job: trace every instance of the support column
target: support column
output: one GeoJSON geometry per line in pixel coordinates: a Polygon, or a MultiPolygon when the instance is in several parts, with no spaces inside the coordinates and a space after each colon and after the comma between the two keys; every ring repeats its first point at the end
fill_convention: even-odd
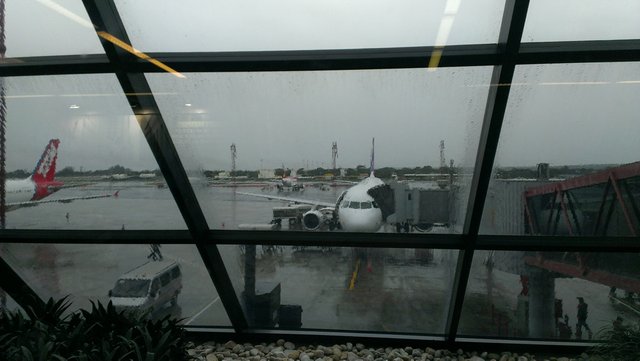
{"type": "Polygon", "coordinates": [[[244,246],[245,247],[244,264],[244,294],[245,300],[249,301],[253,301],[255,296],[256,284],[256,245],[251,245],[249,244],[244,246]]]}
{"type": "Polygon", "coordinates": [[[535,338],[555,338],[555,332],[554,307],[555,291],[555,280],[550,272],[529,267],[529,336],[535,338]]]}

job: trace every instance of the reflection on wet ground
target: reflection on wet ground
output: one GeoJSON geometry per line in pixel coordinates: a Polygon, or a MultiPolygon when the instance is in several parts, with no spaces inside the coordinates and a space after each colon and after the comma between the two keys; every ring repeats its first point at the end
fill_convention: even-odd
{"type": "MultiPolygon", "coordinates": [[[[91,308],[91,300],[106,304],[109,300],[108,291],[113,288],[118,278],[130,270],[148,261],[149,247],[145,245],[124,245],[12,244],[3,244],[0,250],[1,255],[44,300],[50,297],[59,298],[69,295],[73,305],[70,311],[81,308],[91,308]]],[[[226,326],[230,324],[220,302],[210,303],[218,297],[213,285],[194,245],[163,245],[162,250],[165,259],[175,259],[180,265],[182,273],[182,291],[178,297],[178,307],[163,307],[156,316],[162,316],[169,313],[180,318],[185,318],[185,323],[198,313],[198,322],[219,326],[226,326]]]]}
{"type": "Polygon", "coordinates": [[[303,310],[302,326],[305,328],[443,334],[445,314],[449,296],[454,257],[445,254],[451,251],[435,251],[437,261],[426,261],[415,257],[424,251],[409,250],[345,248],[323,249],[315,247],[282,247],[278,252],[256,253],[256,282],[279,282],[281,286],[281,300],[283,304],[301,305],[303,310]]]}
{"type": "MultiPolygon", "coordinates": [[[[616,317],[622,317],[625,323],[632,324],[640,321],[640,305],[637,298],[625,301],[611,298],[609,287],[582,279],[563,276],[559,274],[549,273],[549,289],[537,289],[525,280],[523,287],[523,278],[518,274],[499,270],[499,266],[487,267],[481,260],[486,259],[488,252],[478,250],[475,254],[460,325],[460,334],[473,336],[477,335],[519,337],[533,337],[530,322],[532,316],[526,317],[528,309],[527,302],[532,302],[532,297],[536,297],[541,293],[548,294],[549,309],[548,316],[551,327],[552,338],[587,339],[588,335],[584,330],[581,336],[576,334],[578,297],[582,297],[588,305],[588,314],[586,322],[597,338],[597,332],[604,327],[611,327],[616,317]],[[571,334],[562,338],[561,331],[564,322],[563,317],[566,313],[568,317],[571,334]],[[560,315],[557,321],[555,318],[556,314],[560,315]],[[528,294],[524,297],[523,292],[528,294]]],[[[516,255],[515,260],[519,260],[516,255]]]]}
{"type": "MultiPolygon", "coordinates": [[[[295,247],[258,247],[255,260],[256,283],[280,283],[280,303],[284,305],[300,305],[302,309],[302,328],[433,334],[443,334],[458,251],[438,250],[295,247]]],[[[119,276],[145,261],[148,250],[146,246],[98,245],[49,245],[3,244],[2,255],[42,297],[72,295],[74,308],[90,307],[89,300],[108,301],[107,293],[119,276]]],[[[460,325],[461,335],[518,337],[526,334],[519,304],[522,288],[520,276],[487,267],[480,262],[474,262],[460,325]]],[[[153,316],[160,317],[171,315],[185,319],[185,324],[224,326],[230,323],[194,246],[165,245],[162,249],[164,257],[179,260],[183,274],[183,288],[176,307],[165,306],[153,316]]],[[[554,297],[563,301],[563,312],[569,315],[574,339],[578,297],[583,297],[589,305],[588,324],[594,332],[620,316],[627,322],[638,321],[637,311],[609,298],[609,288],[580,279],[556,278],[554,297]]],[[[240,246],[226,246],[222,253],[226,265],[231,264],[230,273],[240,296],[245,281],[244,268],[240,267],[246,260],[246,254],[240,246]]]]}

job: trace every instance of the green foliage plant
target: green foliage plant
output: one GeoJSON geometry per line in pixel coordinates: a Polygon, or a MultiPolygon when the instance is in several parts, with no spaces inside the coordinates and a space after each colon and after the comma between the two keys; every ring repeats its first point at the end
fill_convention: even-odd
{"type": "Polygon", "coordinates": [[[82,310],[72,313],[66,313],[71,304],[67,296],[57,301],[50,299],[44,304],[25,307],[25,312],[3,312],[0,316],[0,360],[7,361],[144,361],[178,361],[187,359],[183,329],[179,325],[180,320],[173,319],[168,316],[158,320],[153,320],[148,313],[117,311],[110,301],[106,307],[99,302],[92,302],[91,310],[82,310]]]}
{"type": "Polygon", "coordinates": [[[611,326],[607,326],[598,331],[596,336],[601,342],[597,345],[591,348],[589,353],[592,355],[594,360],[621,361],[636,360],[640,360],[640,326],[636,324],[634,325],[620,325],[616,327],[611,326]]]}

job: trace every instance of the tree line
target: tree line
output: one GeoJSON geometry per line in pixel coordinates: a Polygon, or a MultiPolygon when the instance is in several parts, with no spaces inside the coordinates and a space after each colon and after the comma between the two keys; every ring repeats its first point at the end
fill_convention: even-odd
{"type": "MultiPolygon", "coordinates": [[[[56,176],[61,177],[88,176],[105,176],[117,174],[137,175],[141,173],[154,173],[159,176],[161,172],[157,169],[153,170],[133,170],[120,165],[115,165],[106,169],[100,170],[90,170],[86,171],[82,170],[77,170],[73,167],[67,166],[56,172],[56,176]]],[[[22,169],[11,171],[12,172],[7,172],[7,178],[26,178],[30,176],[32,172],[22,169]]]]}
{"type": "MultiPolygon", "coordinates": [[[[89,176],[106,176],[116,174],[136,175],[142,173],[153,173],[160,175],[159,169],[149,170],[133,170],[118,164],[102,170],[78,170],[70,166],[64,167],[55,174],[60,177],[89,176]]],[[[407,174],[448,174],[452,171],[455,175],[459,171],[454,167],[451,171],[449,167],[439,167],[423,166],[421,167],[404,167],[400,168],[390,167],[383,167],[375,170],[376,176],[380,178],[391,178],[394,174],[402,178],[407,174]]],[[[565,166],[549,166],[549,174],[551,178],[567,178],[592,173],[597,170],[608,167],[608,165],[599,166],[595,165],[587,166],[565,166]]],[[[535,167],[505,167],[496,169],[495,177],[501,179],[525,178],[532,179],[537,177],[537,171],[535,167]]],[[[340,171],[331,169],[319,167],[314,169],[308,169],[300,168],[295,171],[298,176],[309,177],[321,177],[329,175],[340,176],[340,171]]],[[[359,165],[354,168],[344,168],[345,177],[356,178],[369,173],[369,168],[363,165],[359,165]]],[[[231,176],[257,179],[260,171],[254,170],[237,170],[231,176]]],[[[8,172],[6,178],[28,178],[32,173],[28,171],[22,169],[8,172]]],[[[273,170],[276,178],[291,175],[292,169],[277,168],[273,170]]],[[[220,173],[228,170],[204,170],[204,176],[213,178],[220,173]]]]}

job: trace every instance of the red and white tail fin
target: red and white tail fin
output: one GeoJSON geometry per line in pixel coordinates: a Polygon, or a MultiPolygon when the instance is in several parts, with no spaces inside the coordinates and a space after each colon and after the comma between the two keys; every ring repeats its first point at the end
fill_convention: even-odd
{"type": "Polygon", "coordinates": [[[59,139],[51,139],[45,149],[33,172],[32,176],[32,180],[37,184],[53,182],[56,170],[56,164],[58,152],[58,148],[60,141],[59,139]]]}

